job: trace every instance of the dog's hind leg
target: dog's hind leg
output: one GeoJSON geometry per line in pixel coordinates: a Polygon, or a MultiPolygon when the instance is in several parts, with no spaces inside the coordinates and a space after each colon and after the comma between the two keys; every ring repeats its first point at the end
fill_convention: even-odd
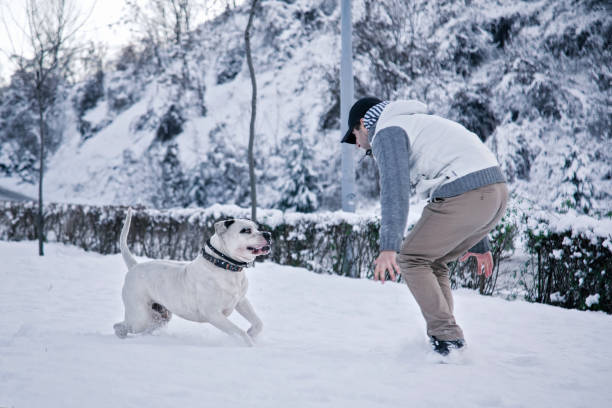
{"type": "Polygon", "coordinates": [[[115,332],[119,338],[123,338],[129,333],[137,334],[140,333],[147,332],[155,328],[155,323],[153,317],[153,312],[150,301],[146,301],[130,299],[124,300],[125,306],[125,317],[124,321],[115,325],[115,332]]]}
{"type": "Polygon", "coordinates": [[[152,318],[155,323],[156,328],[162,327],[168,324],[172,317],[172,313],[165,307],[159,303],[153,302],[151,306],[152,312],[152,318]]]}

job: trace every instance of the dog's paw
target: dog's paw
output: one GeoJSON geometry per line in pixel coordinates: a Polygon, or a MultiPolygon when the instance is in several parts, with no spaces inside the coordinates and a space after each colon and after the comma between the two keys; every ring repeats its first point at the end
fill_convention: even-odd
{"type": "Polygon", "coordinates": [[[128,329],[126,325],[123,323],[118,323],[113,326],[116,336],[122,339],[126,338],[128,333],[128,329]]]}
{"type": "Polygon", "coordinates": [[[249,334],[242,332],[245,333],[241,336],[244,342],[247,347],[253,347],[255,344],[253,339],[249,334]]]}

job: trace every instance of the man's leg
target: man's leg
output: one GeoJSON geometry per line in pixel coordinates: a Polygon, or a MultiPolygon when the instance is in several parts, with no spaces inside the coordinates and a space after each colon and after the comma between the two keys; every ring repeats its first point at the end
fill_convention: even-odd
{"type": "Polygon", "coordinates": [[[424,208],[422,216],[404,242],[398,256],[398,262],[402,275],[419,306],[427,324],[427,334],[445,340],[460,339],[464,337],[461,329],[456,323],[453,314],[453,304],[448,277],[448,273],[445,274],[439,263],[435,269],[439,274],[434,273],[434,261],[441,258],[457,245],[458,238],[453,238],[449,234],[439,235],[440,229],[446,216],[440,217],[432,208],[431,202],[424,208]]]}
{"type": "Polygon", "coordinates": [[[441,289],[443,295],[446,300],[449,309],[452,315],[454,308],[454,303],[451,288],[449,276],[449,269],[447,263],[436,260],[431,265],[433,273],[435,276],[441,289]]]}
{"type": "Polygon", "coordinates": [[[488,233],[489,229],[485,230],[490,224],[494,226],[498,219],[498,214],[503,211],[508,194],[504,184],[483,187],[443,201],[429,204],[424,208],[422,216],[404,242],[398,258],[402,274],[421,309],[427,324],[427,334],[443,340],[463,339],[463,332],[456,323],[453,314],[453,303],[446,263],[448,255],[457,251],[458,247],[469,244],[468,249],[488,233]]]}
{"type": "Polygon", "coordinates": [[[505,183],[501,183],[490,186],[483,187],[483,189],[489,189],[493,188],[498,190],[499,199],[500,201],[498,210],[490,221],[477,230],[471,235],[466,237],[464,241],[462,242],[448,254],[441,259],[436,260],[433,266],[442,265],[448,270],[447,263],[449,262],[456,261],[459,257],[467,252],[471,248],[483,239],[490,231],[494,229],[497,224],[502,218],[506,208],[508,197],[507,187],[505,183]]]}

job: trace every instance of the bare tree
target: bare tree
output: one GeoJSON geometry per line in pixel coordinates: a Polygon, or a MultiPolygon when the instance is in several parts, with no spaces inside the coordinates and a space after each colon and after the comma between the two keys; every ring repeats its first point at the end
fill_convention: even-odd
{"type": "Polygon", "coordinates": [[[246,52],[252,87],[251,110],[251,115],[249,133],[249,138],[248,155],[250,182],[251,194],[251,217],[253,221],[256,221],[256,208],[257,204],[256,193],[256,184],[254,168],[253,148],[254,142],[254,130],[256,115],[257,90],[255,74],[252,61],[250,39],[250,32],[258,0],[252,0],[247,26],[244,34],[245,38],[246,52]]]}
{"type": "Polygon", "coordinates": [[[70,0],[26,0],[26,10],[27,26],[23,31],[30,48],[31,56],[20,55],[16,57],[19,69],[25,72],[32,72],[30,83],[30,95],[37,115],[40,144],[39,153],[39,193],[38,224],[39,255],[44,255],[43,241],[44,237],[43,196],[43,185],[45,146],[48,128],[46,116],[48,112],[54,105],[62,82],[71,74],[70,65],[77,51],[77,47],[69,45],[71,40],[86,19],[79,21],[80,17],[74,3],[70,0]]]}
{"type": "Polygon", "coordinates": [[[181,45],[184,35],[190,31],[190,26],[193,15],[193,0],[151,0],[143,7],[142,3],[137,0],[126,0],[126,4],[131,11],[131,16],[132,22],[136,23],[144,35],[155,45],[162,45],[167,42],[173,42],[181,45]]]}
{"type": "MultiPolygon", "coordinates": [[[[167,62],[166,54],[163,50],[173,49],[176,53],[180,51],[191,46],[192,39],[191,34],[192,25],[202,8],[207,9],[208,5],[202,6],[195,0],[150,0],[145,3],[138,0],[125,0],[130,12],[128,20],[135,24],[143,37],[143,42],[150,47],[155,54],[159,68],[164,67],[167,62]]],[[[173,57],[177,55],[169,55],[173,57]]]]}
{"type": "Polygon", "coordinates": [[[209,17],[216,10],[222,7],[221,0],[146,0],[125,0],[127,6],[130,11],[128,21],[134,24],[141,36],[138,40],[154,55],[158,70],[163,70],[174,61],[178,60],[181,64],[181,74],[180,83],[183,89],[195,89],[202,101],[205,88],[201,79],[193,75],[193,66],[190,67],[186,52],[193,46],[193,25],[203,18],[209,17]]]}
{"type": "Polygon", "coordinates": [[[410,84],[425,71],[430,71],[434,68],[432,63],[435,59],[425,40],[429,37],[431,28],[426,22],[425,15],[425,8],[427,3],[421,0],[389,0],[384,2],[373,0],[365,0],[363,17],[355,26],[355,36],[357,53],[367,57],[371,69],[377,79],[378,85],[375,91],[384,98],[393,98],[395,92],[404,84],[410,84]]]}

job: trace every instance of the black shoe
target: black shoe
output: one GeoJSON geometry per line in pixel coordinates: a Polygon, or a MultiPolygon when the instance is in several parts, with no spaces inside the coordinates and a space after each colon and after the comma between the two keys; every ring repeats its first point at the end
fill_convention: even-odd
{"type": "Polygon", "coordinates": [[[430,336],[430,340],[433,350],[443,356],[446,356],[450,353],[451,349],[461,349],[465,346],[465,342],[463,339],[449,340],[442,340],[438,339],[434,336],[430,336]]]}

